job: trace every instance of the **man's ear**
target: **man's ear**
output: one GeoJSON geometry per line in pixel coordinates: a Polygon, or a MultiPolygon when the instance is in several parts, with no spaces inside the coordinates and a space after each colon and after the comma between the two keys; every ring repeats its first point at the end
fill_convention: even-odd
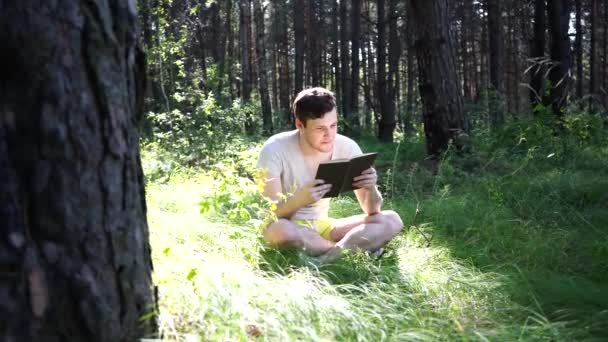
{"type": "Polygon", "coordinates": [[[295,125],[297,129],[302,129],[304,128],[304,124],[300,119],[296,118],[295,121],[295,125]]]}

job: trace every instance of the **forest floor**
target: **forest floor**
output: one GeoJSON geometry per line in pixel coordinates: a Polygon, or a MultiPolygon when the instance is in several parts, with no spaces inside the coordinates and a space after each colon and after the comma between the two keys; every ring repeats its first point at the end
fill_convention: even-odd
{"type": "MultiPolygon", "coordinates": [[[[608,149],[604,147],[583,148],[572,151],[565,147],[552,147],[479,150],[465,157],[449,154],[438,169],[432,171],[423,163],[424,148],[422,143],[380,144],[363,140],[364,151],[379,151],[380,186],[386,198],[384,209],[393,209],[401,214],[407,228],[386,247],[387,253],[377,260],[362,254],[347,255],[333,265],[318,266],[313,259],[293,251],[278,251],[265,247],[251,219],[237,220],[219,209],[201,214],[201,199],[217,196],[218,178],[208,173],[191,172],[149,182],[147,187],[148,215],[154,264],[154,279],[159,288],[161,326],[166,340],[205,341],[261,340],[282,341],[340,341],[445,340],[542,341],[602,340],[608,337],[608,149]],[[416,207],[420,210],[414,222],[416,207]]],[[[330,215],[336,217],[358,213],[358,206],[352,195],[333,200],[330,215]]],[[[225,193],[236,192],[235,183],[223,182],[225,193]]],[[[234,197],[222,197],[227,205],[235,206],[234,197]]]]}

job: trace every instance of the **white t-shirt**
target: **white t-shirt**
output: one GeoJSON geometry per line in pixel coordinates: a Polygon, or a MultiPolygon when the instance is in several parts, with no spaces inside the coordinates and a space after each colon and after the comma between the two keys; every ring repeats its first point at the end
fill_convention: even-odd
{"type": "MultiPolygon", "coordinates": [[[[279,176],[281,181],[283,194],[292,194],[300,187],[304,184],[313,180],[317,170],[310,170],[305,163],[299,143],[299,130],[294,130],[277,134],[269,138],[262,147],[257,164],[257,168],[266,169],[269,175],[274,177],[279,176]]],[[[334,143],[334,147],[331,159],[351,158],[363,153],[357,143],[351,139],[343,135],[337,134],[334,143]]],[[[318,201],[312,204],[301,208],[290,218],[293,220],[326,218],[328,214],[330,199],[326,198],[318,201]]]]}

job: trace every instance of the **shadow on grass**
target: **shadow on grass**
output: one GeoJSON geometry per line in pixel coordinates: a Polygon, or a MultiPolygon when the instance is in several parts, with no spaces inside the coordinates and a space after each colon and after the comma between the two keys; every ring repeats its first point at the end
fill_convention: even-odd
{"type": "Polygon", "coordinates": [[[342,285],[346,284],[361,285],[372,282],[382,282],[389,283],[397,280],[400,276],[398,265],[398,255],[390,243],[385,248],[384,254],[378,258],[371,257],[362,252],[348,252],[335,262],[326,264],[319,264],[315,257],[307,256],[304,252],[293,249],[281,249],[265,247],[260,247],[259,256],[260,254],[259,265],[260,269],[271,274],[286,275],[305,268],[334,285],[342,285]]]}

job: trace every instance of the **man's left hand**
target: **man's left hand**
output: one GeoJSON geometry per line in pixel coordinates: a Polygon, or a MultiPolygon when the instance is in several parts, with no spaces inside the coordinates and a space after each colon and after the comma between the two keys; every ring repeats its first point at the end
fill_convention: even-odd
{"type": "Polygon", "coordinates": [[[374,189],[377,183],[377,175],[376,171],[373,167],[363,171],[360,176],[355,177],[353,180],[353,186],[359,188],[374,189]]]}

